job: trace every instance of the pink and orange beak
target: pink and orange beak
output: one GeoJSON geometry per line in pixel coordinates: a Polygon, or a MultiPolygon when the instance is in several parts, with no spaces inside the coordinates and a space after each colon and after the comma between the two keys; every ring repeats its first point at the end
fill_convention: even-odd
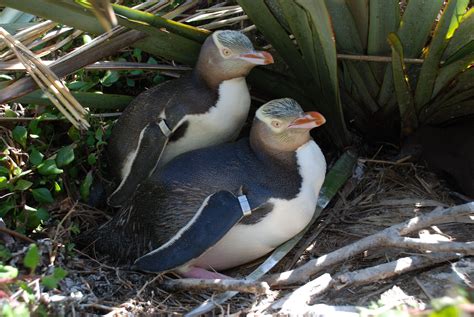
{"type": "Polygon", "coordinates": [[[239,58],[252,64],[259,65],[264,65],[271,64],[274,62],[273,58],[271,54],[265,51],[254,51],[254,52],[242,54],[239,55],[239,58]]]}
{"type": "Polygon", "coordinates": [[[323,125],[326,121],[326,120],[323,115],[318,112],[310,111],[312,112],[305,112],[304,116],[296,119],[289,125],[289,129],[290,128],[311,129],[323,125]]]}

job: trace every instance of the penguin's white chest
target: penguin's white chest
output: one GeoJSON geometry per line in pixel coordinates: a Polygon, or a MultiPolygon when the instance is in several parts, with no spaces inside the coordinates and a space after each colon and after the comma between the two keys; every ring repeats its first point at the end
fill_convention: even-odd
{"type": "Polygon", "coordinates": [[[243,77],[222,82],[219,88],[219,96],[216,105],[210,109],[207,113],[194,115],[186,115],[181,122],[188,121],[188,127],[183,138],[168,144],[160,161],[160,165],[163,165],[178,155],[195,149],[202,148],[234,140],[238,135],[248,115],[250,104],[250,96],[245,79],[243,77]]]}
{"type": "Polygon", "coordinates": [[[193,264],[205,268],[224,269],[240,265],[258,258],[273,250],[279,245],[296,235],[309,223],[315,211],[318,195],[325,177],[326,169],[325,159],[317,144],[311,140],[297,149],[297,160],[302,181],[300,190],[296,197],[290,200],[271,198],[268,202],[273,204],[273,209],[261,221],[249,225],[239,224],[229,231],[215,246],[205,253],[193,264]]]}

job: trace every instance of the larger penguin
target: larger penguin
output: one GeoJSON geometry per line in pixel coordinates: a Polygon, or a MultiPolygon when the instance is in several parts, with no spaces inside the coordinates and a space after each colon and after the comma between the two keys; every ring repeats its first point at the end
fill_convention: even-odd
{"type": "Polygon", "coordinates": [[[314,214],[317,198],[325,176],[326,166],[325,159],[318,145],[310,138],[309,130],[326,122],[323,116],[316,112],[304,113],[299,105],[292,99],[280,99],[269,102],[258,109],[251,130],[250,139],[243,139],[235,143],[219,145],[182,154],[166,165],[140,186],[135,195],[112,220],[102,226],[95,236],[95,250],[100,253],[106,253],[121,261],[130,262],[140,257],[135,263],[136,269],[158,272],[176,268],[186,277],[217,278],[222,275],[207,271],[225,269],[245,263],[264,255],[299,232],[307,225],[314,214]]]}
{"type": "Polygon", "coordinates": [[[272,55],[263,51],[256,51],[248,38],[238,31],[215,31],[203,44],[196,66],[190,75],[177,80],[168,81],[144,92],[134,99],[121,116],[112,131],[108,148],[110,170],[117,187],[107,200],[111,206],[118,206],[131,196],[139,184],[147,178],[153,171],[181,153],[229,141],[236,138],[247,117],[250,104],[250,97],[245,78],[254,66],[273,63],[272,55]]]}

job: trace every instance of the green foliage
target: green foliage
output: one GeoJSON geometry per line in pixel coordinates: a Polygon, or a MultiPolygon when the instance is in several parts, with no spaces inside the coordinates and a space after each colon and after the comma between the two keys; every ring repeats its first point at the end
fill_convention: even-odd
{"type": "Polygon", "coordinates": [[[32,193],[35,200],[40,203],[50,203],[54,202],[54,199],[50,191],[46,188],[37,188],[32,190],[32,193]]]}
{"type": "Polygon", "coordinates": [[[27,180],[21,179],[16,182],[14,189],[15,190],[23,191],[29,189],[33,184],[33,183],[27,180]]]}
{"type": "Polygon", "coordinates": [[[11,257],[11,253],[9,249],[4,245],[0,245],[0,262],[2,263],[10,259],[11,257]]]}
{"type": "Polygon", "coordinates": [[[37,166],[38,170],[39,173],[43,175],[55,175],[63,173],[63,170],[58,168],[56,165],[56,164],[55,160],[50,159],[41,163],[37,166]]]}
{"type": "Polygon", "coordinates": [[[58,152],[56,159],[56,165],[59,167],[63,167],[68,165],[73,162],[73,161],[75,157],[74,153],[74,149],[70,146],[66,146],[66,147],[61,148],[58,152]]]}
{"type": "Polygon", "coordinates": [[[382,139],[388,137],[399,137],[399,130],[404,135],[412,133],[418,125],[444,122],[462,116],[474,114],[474,90],[472,66],[474,62],[474,10],[467,0],[432,1],[410,0],[403,11],[398,1],[387,0],[349,1],[336,0],[314,1],[298,0],[294,1],[272,0],[265,2],[240,0],[243,9],[289,66],[293,76],[303,89],[302,94],[310,100],[320,102],[316,105],[328,118],[328,125],[333,141],[344,140],[343,111],[345,120],[351,122],[351,126],[366,136],[382,139]],[[392,64],[375,62],[340,59],[336,67],[333,35],[338,53],[354,55],[392,55],[392,64]],[[406,64],[402,58],[425,58],[422,66],[406,64]],[[297,45],[288,39],[289,33],[294,35],[297,45]],[[344,111],[340,110],[340,94],[344,111]]]}
{"type": "Polygon", "coordinates": [[[26,147],[27,134],[27,130],[25,127],[21,126],[18,126],[13,129],[12,134],[14,140],[24,147],[26,147]]]}
{"type": "Polygon", "coordinates": [[[41,279],[41,284],[50,289],[53,289],[58,287],[58,283],[68,275],[67,271],[66,271],[60,267],[56,267],[58,268],[54,268],[53,274],[45,276],[41,279]]]}
{"type": "Polygon", "coordinates": [[[29,247],[27,252],[24,258],[23,262],[25,266],[26,267],[30,269],[31,274],[33,274],[40,261],[40,254],[38,248],[36,244],[31,244],[29,247]]]}
{"type": "Polygon", "coordinates": [[[19,305],[15,306],[9,303],[5,303],[2,307],[1,312],[1,316],[8,317],[29,317],[30,315],[29,309],[25,303],[19,303],[19,305]]]}
{"type": "Polygon", "coordinates": [[[101,163],[98,159],[110,133],[110,126],[100,121],[92,120],[94,128],[86,132],[80,132],[73,128],[66,130],[61,125],[51,124],[45,120],[59,118],[58,112],[49,107],[44,107],[35,120],[26,125],[19,125],[13,128],[10,136],[9,143],[14,145],[15,150],[0,143],[0,150],[3,154],[0,158],[0,195],[6,197],[0,201],[0,217],[3,217],[8,227],[25,233],[38,228],[50,220],[49,209],[70,194],[76,197],[88,198],[93,178],[93,174],[98,171],[101,163]]]}
{"type": "Polygon", "coordinates": [[[18,275],[18,269],[14,267],[1,264],[0,265],[0,279],[13,279],[17,277],[18,275]]]}
{"type": "Polygon", "coordinates": [[[349,136],[344,122],[337,78],[337,71],[336,48],[329,15],[325,4],[321,1],[274,1],[271,9],[263,1],[240,0],[239,3],[266,38],[281,55],[290,68],[297,82],[303,89],[305,96],[295,97],[308,110],[316,108],[322,112],[328,119],[325,129],[330,130],[331,139],[340,147],[349,144],[349,136]],[[288,37],[288,31],[294,35],[299,45],[299,50],[288,37]],[[278,18],[273,12],[272,9],[282,13],[278,18]]]}
{"type": "Polygon", "coordinates": [[[84,180],[81,184],[80,188],[80,192],[81,198],[86,202],[90,195],[90,191],[93,181],[93,176],[91,172],[88,172],[84,180]]]}

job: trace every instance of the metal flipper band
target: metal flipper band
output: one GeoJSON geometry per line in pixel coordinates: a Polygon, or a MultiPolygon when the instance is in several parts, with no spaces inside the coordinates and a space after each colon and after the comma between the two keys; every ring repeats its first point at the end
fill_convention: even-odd
{"type": "Polygon", "coordinates": [[[158,124],[159,127],[165,137],[169,138],[169,137],[172,133],[172,132],[169,128],[164,119],[163,119],[159,121],[158,124]]]}
{"type": "Polygon", "coordinates": [[[242,196],[238,196],[238,198],[242,212],[243,212],[243,216],[247,216],[251,215],[251,209],[248,201],[246,195],[240,195],[242,196]]]}

